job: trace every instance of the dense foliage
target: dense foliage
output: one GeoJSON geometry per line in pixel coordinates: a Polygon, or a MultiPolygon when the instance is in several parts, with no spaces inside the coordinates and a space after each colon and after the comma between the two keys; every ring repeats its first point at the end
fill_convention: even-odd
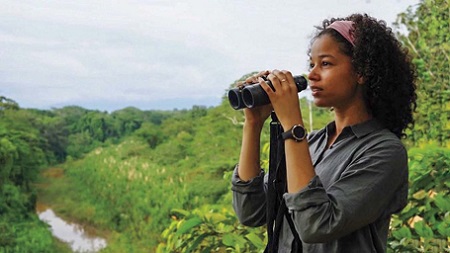
{"type": "Polygon", "coordinates": [[[409,150],[410,162],[409,164],[410,176],[409,202],[406,208],[399,214],[394,219],[392,223],[392,235],[389,245],[394,252],[442,252],[444,248],[450,250],[448,246],[450,237],[450,200],[448,197],[450,193],[450,150],[434,146],[428,146],[424,148],[413,148],[409,150]]]}
{"type": "Polygon", "coordinates": [[[423,0],[416,9],[410,8],[404,13],[399,14],[397,25],[408,30],[408,34],[399,36],[408,48],[417,67],[418,77],[418,107],[415,116],[416,123],[414,129],[408,133],[407,143],[415,148],[409,148],[410,187],[408,205],[394,220],[392,224],[392,234],[389,245],[391,250],[397,252],[450,252],[450,201],[449,197],[450,181],[450,83],[449,77],[450,69],[449,56],[450,52],[449,37],[449,2],[444,0],[423,0]]]}
{"type": "Polygon", "coordinates": [[[405,12],[398,15],[397,25],[403,29],[407,28],[408,34],[399,34],[400,38],[408,48],[418,72],[418,107],[417,112],[414,116],[416,123],[413,131],[409,132],[409,139],[416,144],[430,143],[431,142],[444,147],[450,145],[450,84],[449,80],[450,66],[450,42],[449,24],[450,16],[449,1],[445,0],[422,0],[417,9],[411,7],[405,12]]]}
{"type": "MultiPolygon", "coordinates": [[[[220,106],[210,108],[195,106],[188,110],[158,111],[144,111],[131,107],[109,113],[72,106],[49,110],[22,109],[14,100],[0,95],[0,252],[65,252],[63,248],[52,237],[45,224],[39,220],[34,213],[36,198],[51,205],[60,216],[95,226],[108,241],[108,246],[103,252],[262,252],[266,239],[265,228],[248,228],[238,223],[231,206],[230,176],[238,157],[243,117],[242,112],[232,110],[225,98],[220,106]],[[48,176],[55,170],[61,171],[61,176],[55,177],[48,176]],[[38,180],[39,172],[44,176],[38,180]]],[[[418,6],[399,15],[398,26],[405,26],[410,33],[399,37],[411,51],[418,69],[418,87],[419,97],[415,128],[410,131],[405,141],[410,159],[410,189],[408,206],[393,218],[388,245],[389,252],[450,252],[450,201],[448,197],[450,188],[449,97],[449,46],[448,42],[449,12],[448,1],[424,0],[418,6]]],[[[304,120],[309,130],[323,127],[331,118],[333,113],[310,106],[310,100],[300,99],[304,120]]],[[[266,127],[262,137],[263,166],[267,165],[269,136],[266,127]]]]}
{"type": "Polygon", "coordinates": [[[82,157],[87,153],[95,148],[121,142],[122,138],[131,134],[142,126],[151,124],[158,125],[166,118],[185,114],[187,111],[173,111],[169,112],[159,111],[141,111],[135,108],[128,108],[110,113],[88,110],[78,107],[66,107],[49,111],[30,109],[21,109],[14,100],[1,96],[0,101],[0,252],[51,252],[56,248],[58,252],[62,250],[52,237],[50,232],[44,224],[40,222],[35,214],[35,207],[37,195],[35,181],[40,170],[58,163],[82,157]]]}

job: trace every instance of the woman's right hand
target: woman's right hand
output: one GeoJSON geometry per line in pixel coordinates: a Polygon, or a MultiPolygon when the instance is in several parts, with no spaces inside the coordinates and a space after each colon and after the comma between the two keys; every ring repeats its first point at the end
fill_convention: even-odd
{"type": "MultiPolygon", "coordinates": [[[[248,108],[244,108],[245,122],[247,124],[249,124],[254,127],[258,127],[262,129],[263,126],[265,121],[269,116],[273,108],[271,104],[267,104],[269,105],[265,105],[256,107],[250,109],[248,108]]],[[[258,78],[263,76],[267,76],[270,73],[267,69],[266,71],[262,71],[246,79],[243,85],[245,86],[250,85],[257,84],[259,83],[258,78]]]]}

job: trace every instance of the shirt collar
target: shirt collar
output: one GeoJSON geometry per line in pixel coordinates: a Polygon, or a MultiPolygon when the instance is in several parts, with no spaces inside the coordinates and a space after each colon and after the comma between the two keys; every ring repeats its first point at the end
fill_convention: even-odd
{"type": "Polygon", "coordinates": [[[371,119],[361,123],[350,126],[351,129],[357,138],[360,138],[366,135],[375,131],[380,130],[384,128],[382,124],[377,120],[374,118],[371,119]]]}
{"type": "MultiPolygon", "coordinates": [[[[343,129],[343,133],[348,131],[352,133],[358,138],[360,138],[368,134],[373,132],[384,128],[380,122],[374,118],[373,118],[366,121],[354,125],[348,126],[343,129]]],[[[328,133],[334,132],[336,127],[335,125],[335,121],[331,121],[326,127],[327,134],[328,133]]]]}

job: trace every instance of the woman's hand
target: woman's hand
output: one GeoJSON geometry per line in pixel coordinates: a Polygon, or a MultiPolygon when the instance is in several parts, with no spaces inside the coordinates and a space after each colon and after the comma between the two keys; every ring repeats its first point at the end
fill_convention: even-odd
{"type": "Polygon", "coordinates": [[[261,77],[258,81],[267,94],[270,100],[274,110],[280,122],[285,130],[289,129],[296,124],[303,124],[299,102],[298,93],[298,89],[295,83],[291,72],[285,70],[281,71],[277,70],[274,70],[269,73],[267,77],[271,82],[275,90],[275,91],[268,85],[265,82],[261,77]]]}
{"type": "MultiPolygon", "coordinates": [[[[249,109],[250,108],[244,108],[245,122],[247,124],[249,124],[253,127],[257,127],[262,129],[263,126],[265,121],[269,116],[272,110],[273,110],[272,105],[268,105],[260,106],[249,109]]],[[[260,78],[263,76],[267,76],[270,72],[267,69],[266,71],[262,71],[250,77],[245,80],[244,86],[248,85],[252,85],[258,83],[260,78]]]]}

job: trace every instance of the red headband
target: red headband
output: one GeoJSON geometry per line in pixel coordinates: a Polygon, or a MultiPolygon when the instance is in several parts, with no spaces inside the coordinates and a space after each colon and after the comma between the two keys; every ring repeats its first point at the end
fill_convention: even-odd
{"type": "Polygon", "coordinates": [[[354,46],[355,46],[354,41],[355,40],[352,33],[353,33],[354,29],[353,28],[353,21],[335,21],[327,27],[335,30],[338,32],[348,41],[354,46]]]}

